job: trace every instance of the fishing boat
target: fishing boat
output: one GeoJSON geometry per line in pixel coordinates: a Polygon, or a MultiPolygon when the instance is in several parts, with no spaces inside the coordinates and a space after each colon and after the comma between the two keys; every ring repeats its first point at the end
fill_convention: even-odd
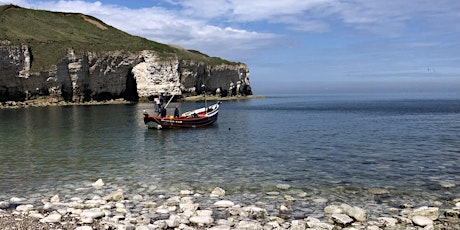
{"type": "Polygon", "coordinates": [[[195,128],[207,126],[212,124],[217,121],[219,109],[220,101],[210,106],[205,105],[205,107],[189,111],[184,113],[179,116],[163,116],[161,114],[157,115],[150,115],[144,110],[144,122],[146,126],[150,129],[167,129],[190,128],[195,128]]]}

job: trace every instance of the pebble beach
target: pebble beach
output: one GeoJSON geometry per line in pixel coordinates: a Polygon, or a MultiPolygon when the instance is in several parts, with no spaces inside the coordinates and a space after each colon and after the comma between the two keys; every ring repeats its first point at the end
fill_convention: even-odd
{"type": "MultiPolygon", "coordinates": [[[[105,183],[101,178],[85,187],[75,188],[72,195],[59,193],[49,197],[42,197],[38,195],[33,198],[13,197],[0,201],[0,229],[77,229],[81,230],[98,229],[330,229],[460,229],[460,197],[442,201],[436,200],[420,202],[407,195],[404,200],[392,194],[391,190],[384,188],[371,188],[364,191],[342,191],[342,195],[332,194],[327,196],[315,190],[307,191],[298,190],[287,184],[278,184],[274,190],[258,194],[252,193],[230,194],[220,187],[207,191],[196,191],[189,189],[182,189],[175,191],[165,190],[152,186],[134,190],[127,188],[116,188],[105,183]]],[[[443,185],[450,191],[455,191],[455,184],[443,185]]]]}

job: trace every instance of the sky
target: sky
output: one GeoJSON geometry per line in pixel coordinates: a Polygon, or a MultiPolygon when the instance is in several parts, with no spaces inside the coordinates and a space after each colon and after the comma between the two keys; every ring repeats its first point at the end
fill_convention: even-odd
{"type": "Polygon", "coordinates": [[[302,93],[421,92],[449,92],[460,93],[460,1],[456,0],[320,0],[109,0],[52,1],[44,0],[0,0],[0,5],[13,4],[28,8],[54,11],[82,13],[96,17],[112,26],[129,33],[162,43],[178,45],[187,49],[197,50],[208,55],[245,63],[250,68],[250,80],[254,95],[281,92],[302,93]]]}

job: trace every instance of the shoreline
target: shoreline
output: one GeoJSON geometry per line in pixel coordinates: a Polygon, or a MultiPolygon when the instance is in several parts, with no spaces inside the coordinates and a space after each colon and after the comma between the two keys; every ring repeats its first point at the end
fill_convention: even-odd
{"type": "MultiPolygon", "coordinates": [[[[267,96],[259,95],[238,96],[223,97],[217,96],[208,96],[210,95],[206,96],[206,100],[217,101],[225,101],[236,100],[255,99],[260,99],[267,98],[267,96]]],[[[205,100],[204,95],[199,95],[197,96],[191,96],[182,98],[180,101],[203,101],[205,100]]]]}
{"type": "MultiPolygon", "coordinates": [[[[94,105],[101,105],[124,104],[132,104],[141,103],[145,101],[134,102],[121,99],[114,99],[102,101],[75,102],[68,102],[50,98],[40,98],[38,99],[29,100],[23,101],[12,101],[0,102],[0,109],[16,109],[34,107],[41,107],[64,106],[72,106],[77,105],[81,106],[94,105]]],[[[241,100],[261,98],[266,98],[266,96],[252,95],[246,96],[233,96],[229,97],[209,96],[206,97],[207,100],[225,101],[236,100],[241,100]]],[[[191,96],[182,98],[177,101],[182,102],[204,101],[204,95],[199,95],[197,96],[191,96]]]]}
{"type": "Polygon", "coordinates": [[[374,188],[366,190],[367,196],[359,198],[361,203],[346,197],[325,197],[313,191],[303,191],[293,188],[287,184],[278,184],[273,190],[259,194],[245,192],[236,194],[232,194],[219,187],[205,191],[196,191],[188,189],[179,189],[170,191],[148,185],[132,190],[127,187],[120,187],[108,184],[101,179],[79,188],[74,188],[78,195],[71,195],[63,191],[51,197],[35,197],[35,201],[20,197],[12,197],[6,200],[0,200],[0,229],[41,229],[56,228],[85,230],[90,229],[331,229],[447,229],[457,229],[460,224],[460,197],[445,201],[433,200],[415,204],[408,196],[404,202],[392,197],[391,190],[383,188],[374,188]]]}

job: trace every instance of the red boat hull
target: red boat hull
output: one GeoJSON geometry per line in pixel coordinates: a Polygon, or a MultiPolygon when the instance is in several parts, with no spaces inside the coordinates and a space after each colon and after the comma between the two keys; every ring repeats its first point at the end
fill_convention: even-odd
{"type": "Polygon", "coordinates": [[[220,102],[219,102],[211,106],[206,109],[206,112],[204,108],[199,109],[185,113],[180,117],[165,117],[150,115],[144,112],[144,122],[149,129],[168,129],[191,128],[195,128],[207,126],[211,125],[217,121],[218,115],[218,111],[220,102]]]}

